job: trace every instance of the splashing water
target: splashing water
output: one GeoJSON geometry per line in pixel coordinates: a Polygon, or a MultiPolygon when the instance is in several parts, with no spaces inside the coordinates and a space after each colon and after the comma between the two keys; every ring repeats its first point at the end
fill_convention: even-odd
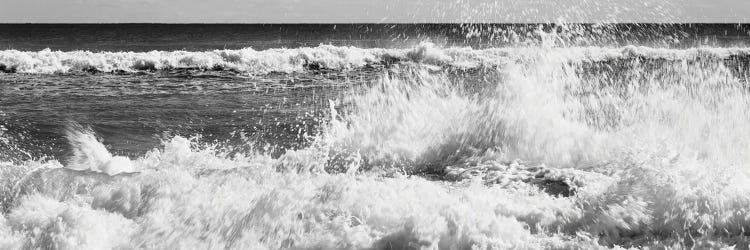
{"type": "MultiPolygon", "coordinates": [[[[441,48],[425,43],[411,50],[377,51],[378,59],[357,59],[356,66],[390,60],[376,79],[354,88],[340,99],[330,101],[330,116],[305,147],[290,149],[277,158],[261,151],[238,153],[180,136],[170,137],[141,157],[114,156],[91,129],[71,124],[66,131],[72,154],[64,164],[51,160],[0,163],[0,190],[3,214],[0,218],[0,248],[5,249],[440,249],[504,249],[644,247],[748,248],[750,190],[748,171],[750,160],[750,88],[745,77],[747,52],[741,49],[671,49],[538,46],[500,49],[441,48]]],[[[376,52],[346,48],[367,55],[376,52]]]]}
{"type": "Polygon", "coordinates": [[[128,158],[120,156],[113,156],[95,136],[89,128],[84,128],[74,123],[67,128],[67,138],[73,151],[73,155],[71,158],[67,168],[77,170],[87,170],[105,173],[109,175],[113,175],[125,172],[134,172],[132,162],[128,158]]]}

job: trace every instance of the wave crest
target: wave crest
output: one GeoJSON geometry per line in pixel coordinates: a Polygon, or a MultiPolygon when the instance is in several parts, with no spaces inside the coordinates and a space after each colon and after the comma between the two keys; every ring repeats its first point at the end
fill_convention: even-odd
{"type": "Polygon", "coordinates": [[[276,72],[287,73],[326,69],[331,70],[351,70],[369,66],[388,65],[403,63],[415,63],[464,69],[499,66],[517,60],[530,60],[541,52],[554,54],[572,62],[590,62],[618,60],[631,58],[679,60],[692,59],[716,59],[720,60],[747,57],[750,53],[750,49],[730,48],[665,49],[631,46],[619,48],[587,47],[559,48],[546,48],[534,47],[475,49],[464,47],[455,47],[441,48],[431,43],[424,42],[412,48],[402,49],[383,49],[379,48],[367,49],[345,46],[321,45],[317,47],[310,47],[291,49],[271,49],[258,51],[251,48],[236,50],[219,50],[199,52],[185,51],[115,52],[68,51],[70,52],[45,50],[34,52],[11,50],[0,51],[0,72],[42,74],[88,72],[105,72],[109,73],[124,72],[153,71],[176,69],[227,70],[256,75],[276,72]]]}

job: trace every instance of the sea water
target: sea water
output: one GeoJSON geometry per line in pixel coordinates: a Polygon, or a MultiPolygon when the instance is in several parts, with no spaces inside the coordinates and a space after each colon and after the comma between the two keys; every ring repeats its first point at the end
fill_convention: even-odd
{"type": "Polygon", "coordinates": [[[478,249],[685,248],[748,247],[750,224],[750,102],[748,33],[739,25],[51,25],[0,25],[0,226],[0,249],[478,249]]]}

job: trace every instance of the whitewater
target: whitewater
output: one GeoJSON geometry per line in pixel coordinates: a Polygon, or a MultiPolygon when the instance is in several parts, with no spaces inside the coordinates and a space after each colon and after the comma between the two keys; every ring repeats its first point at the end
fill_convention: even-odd
{"type": "MultiPolygon", "coordinates": [[[[257,137],[242,136],[240,151],[235,144],[202,140],[200,133],[162,136],[157,146],[136,145],[143,153],[118,153],[87,124],[70,118],[59,121],[69,153],[58,155],[37,155],[27,150],[28,134],[16,134],[0,122],[0,193],[0,249],[487,249],[748,248],[750,241],[750,132],[750,85],[747,81],[750,49],[718,47],[668,48],[637,46],[561,46],[537,45],[479,49],[422,42],[406,48],[366,48],[326,45],[288,49],[122,52],[0,50],[0,77],[16,79],[109,77],[146,78],[156,75],[216,75],[231,80],[287,77],[324,77],[345,89],[312,106],[321,113],[309,122],[315,129],[294,128],[299,146],[269,150],[277,145],[256,143],[257,137]]],[[[210,83],[198,87],[178,85],[175,94],[214,90],[221,95],[236,91],[236,86],[210,83]]],[[[51,85],[35,84],[3,89],[7,94],[42,93],[51,85]]],[[[13,112],[7,104],[3,118],[27,111],[13,112]]],[[[128,89],[129,84],[117,83],[111,88],[128,89]]],[[[118,95],[145,95],[121,90],[118,95]]],[[[63,87],[56,86],[48,91],[59,93],[63,87]]]]}
{"type": "MultiPolygon", "coordinates": [[[[201,52],[187,51],[112,52],[70,51],[52,51],[48,49],[36,52],[9,50],[0,51],[0,71],[7,73],[25,73],[40,74],[94,72],[118,73],[149,72],[169,70],[192,69],[236,72],[255,75],[273,73],[288,73],[322,69],[345,70],[409,62],[463,69],[498,67],[511,60],[534,60],[528,56],[537,48],[506,48],[472,49],[468,47],[457,47],[439,48],[428,42],[404,49],[359,48],[348,46],[321,45],[317,47],[307,47],[292,49],[272,49],[257,51],[251,48],[236,50],[218,50],[201,52]]],[[[701,57],[707,59],[736,59],[750,56],[750,48],[714,48],[664,49],[639,46],[627,46],[620,48],[592,47],[572,47],[553,49],[556,55],[573,63],[596,62],[637,58],[650,59],[682,60],[701,57]]]]}

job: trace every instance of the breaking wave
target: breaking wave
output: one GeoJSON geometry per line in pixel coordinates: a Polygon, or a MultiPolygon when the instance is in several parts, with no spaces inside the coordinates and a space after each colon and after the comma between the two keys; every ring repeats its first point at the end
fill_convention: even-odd
{"type": "MultiPolygon", "coordinates": [[[[409,63],[416,63],[441,67],[465,69],[473,69],[499,66],[513,61],[526,59],[540,48],[534,47],[475,49],[464,47],[454,47],[442,48],[430,43],[422,43],[412,48],[404,49],[365,49],[353,47],[325,45],[311,48],[255,50],[251,48],[236,50],[219,50],[200,52],[180,51],[122,52],[58,51],[44,50],[36,52],[10,50],[0,51],[0,72],[38,74],[104,72],[110,73],[155,71],[181,69],[214,70],[226,70],[249,74],[258,75],[276,72],[285,73],[321,70],[354,70],[367,67],[409,63]]],[[[710,59],[719,60],[738,60],[747,61],[750,50],[743,48],[713,48],[667,49],[629,46],[620,48],[588,47],[553,48],[557,55],[566,57],[573,62],[593,62],[634,59],[657,60],[661,59],[672,60],[710,59]]]]}
{"type": "MultiPolygon", "coordinates": [[[[364,90],[330,102],[329,117],[319,135],[310,138],[310,146],[273,157],[260,151],[229,153],[220,145],[206,145],[185,137],[172,137],[140,158],[126,158],[111,154],[91,130],[73,125],[67,133],[74,155],[64,164],[56,160],[0,163],[0,195],[4,216],[0,217],[0,248],[125,249],[508,249],[635,247],[716,248],[748,245],[750,193],[750,133],[750,95],[746,78],[724,60],[747,53],[740,49],[701,49],[679,50],[640,48],[533,48],[474,50],[466,48],[441,49],[424,45],[412,50],[370,50],[327,46],[291,50],[191,52],[112,53],[67,52],[11,53],[48,59],[80,54],[100,58],[95,65],[132,70],[139,56],[153,55],[155,68],[184,66],[213,68],[217,64],[241,68],[246,72],[303,70],[305,63],[317,62],[325,68],[347,69],[382,61],[386,55],[410,63],[394,64],[364,90]],[[502,57],[502,67],[487,67],[481,75],[491,83],[484,85],[434,70],[434,65],[471,67],[496,63],[502,57]],[[119,58],[130,63],[108,64],[107,58],[119,58]],[[182,60],[199,54],[208,60],[182,60]]],[[[16,68],[18,72],[45,72],[35,65],[79,65],[38,60],[45,63],[16,68]]]]}

